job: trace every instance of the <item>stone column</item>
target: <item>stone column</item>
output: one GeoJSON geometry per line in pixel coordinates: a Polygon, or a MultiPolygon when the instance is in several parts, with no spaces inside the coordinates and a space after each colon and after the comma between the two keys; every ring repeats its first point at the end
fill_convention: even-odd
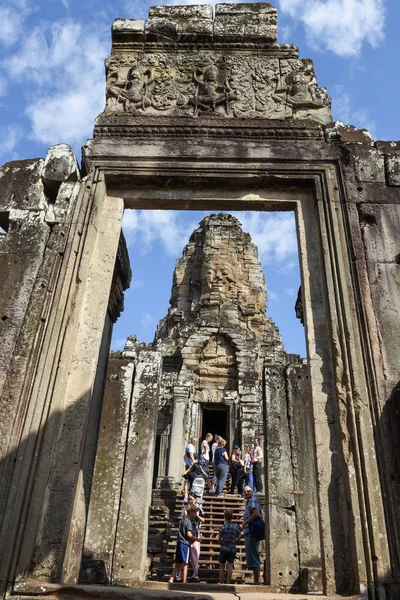
{"type": "Polygon", "coordinates": [[[149,512],[151,500],[158,407],[158,395],[162,361],[160,352],[141,350],[138,355],[133,386],[122,488],[113,560],[111,583],[131,585],[134,581],[144,581],[146,568],[149,512]]]}
{"type": "Polygon", "coordinates": [[[181,481],[184,465],[183,460],[185,449],[185,420],[187,413],[187,408],[190,391],[189,386],[174,386],[174,403],[172,424],[170,449],[168,469],[168,476],[171,480],[172,485],[179,485],[181,481]]]}
{"type": "Polygon", "coordinates": [[[199,445],[198,446],[197,451],[200,452],[201,434],[202,419],[201,410],[202,410],[201,403],[192,400],[190,404],[191,411],[191,419],[189,431],[190,434],[189,437],[194,436],[198,437],[199,441],[199,445]]]}
{"type": "Polygon", "coordinates": [[[170,437],[171,425],[167,425],[160,435],[159,456],[157,483],[157,487],[160,487],[161,483],[165,477],[167,472],[167,460],[169,441],[170,437]]]}
{"type": "Polygon", "coordinates": [[[320,527],[320,517],[318,509],[318,497],[314,423],[311,393],[308,376],[308,365],[304,362],[288,365],[285,370],[290,436],[292,452],[293,478],[292,502],[296,509],[296,516],[298,536],[301,591],[305,593],[323,593],[323,578],[320,527]]]}
{"type": "Polygon", "coordinates": [[[225,403],[227,407],[227,423],[228,427],[227,442],[228,451],[231,452],[233,448],[233,443],[239,443],[239,441],[236,437],[236,413],[237,405],[232,397],[226,394],[224,398],[225,403]]]}
{"type": "Polygon", "coordinates": [[[87,523],[82,566],[81,583],[90,584],[108,584],[111,580],[111,572],[123,477],[133,380],[135,373],[135,362],[131,361],[112,358],[109,362],[104,397],[95,465],[87,523]]]}
{"type": "Polygon", "coordinates": [[[299,567],[296,514],[293,499],[293,480],[291,448],[287,412],[287,405],[283,374],[283,368],[271,366],[265,369],[265,404],[266,446],[264,452],[268,482],[266,493],[266,506],[268,506],[268,521],[269,529],[267,555],[269,559],[270,579],[270,584],[289,588],[294,585],[299,575],[299,567]]]}

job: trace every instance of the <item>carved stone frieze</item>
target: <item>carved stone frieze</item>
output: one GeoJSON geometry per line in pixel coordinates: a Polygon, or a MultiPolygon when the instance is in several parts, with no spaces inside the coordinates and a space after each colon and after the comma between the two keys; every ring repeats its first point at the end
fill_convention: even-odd
{"type": "Polygon", "coordinates": [[[275,119],[300,118],[313,118],[321,123],[331,121],[330,100],[325,89],[318,87],[313,65],[310,60],[272,58],[255,55],[211,53],[213,52],[200,52],[136,54],[111,56],[107,64],[107,94],[106,114],[123,112],[135,115],[195,117],[204,114],[228,118],[238,117],[275,119]]]}
{"type": "Polygon", "coordinates": [[[225,118],[289,119],[294,118],[312,119],[320,123],[331,123],[330,100],[324,88],[319,88],[311,59],[298,59],[297,47],[277,43],[277,11],[270,3],[222,4],[216,6],[214,20],[211,6],[180,6],[152,7],[147,22],[119,18],[114,22],[112,54],[106,62],[107,78],[105,115],[124,113],[131,115],[190,117],[206,116],[225,118]]]}

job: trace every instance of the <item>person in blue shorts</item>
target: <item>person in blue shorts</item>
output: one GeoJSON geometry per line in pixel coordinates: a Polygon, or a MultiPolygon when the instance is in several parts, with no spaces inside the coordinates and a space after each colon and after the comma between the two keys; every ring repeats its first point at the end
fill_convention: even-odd
{"type": "Polygon", "coordinates": [[[218,538],[220,545],[219,563],[220,563],[219,583],[224,584],[225,568],[225,564],[227,573],[226,580],[227,585],[231,583],[233,569],[233,565],[236,554],[236,540],[240,537],[241,533],[240,528],[232,522],[233,514],[231,509],[224,510],[225,522],[220,529],[218,538]]]}
{"type": "Polygon", "coordinates": [[[188,566],[190,558],[190,546],[193,542],[201,540],[194,534],[195,528],[194,523],[197,513],[197,508],[193,504],[189,504],[186,510],[187,516],[182,518],[179,524],[178,530],[174,569],[169,579],[169,583],[173,583],[176,576],[177,572],[182,571],[182,583],[186,583],[188,574],[188,566]]]}

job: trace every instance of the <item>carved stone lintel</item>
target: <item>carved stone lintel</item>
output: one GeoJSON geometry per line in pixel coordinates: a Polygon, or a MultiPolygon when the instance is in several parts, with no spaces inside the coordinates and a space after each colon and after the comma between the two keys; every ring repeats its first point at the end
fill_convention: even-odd
{"type": "Polygon", "coordinates": [[[133,115],[195,117],[206,115],[222,118],[252,118],[275,119],[303,118],[314,119],[323,123],[331,122],[330,101],[324,88],[318,88],[313,63],[309,59],[299,60],[292,47],[276,44],[277,18],[276,9],[268,3],[217,5],[214,22],[210,6],[171,7],[153,7],[143,30],[142,22],[120,19],[113,25],[113,53],[107,61],[107,101],[105,114],[124,112],[133,115]],[[254,50],[256,42],[264,45],[262,52],[254,50]],[[145,36],[142,48],[138,44],[139,36],[145,36]],[[248,52],[236,51],[237,44],[248,52]],[[190,40],[197,42],[190,47],[190,40]],[[229,44],[236,44],[227,51],[229,44]]]}

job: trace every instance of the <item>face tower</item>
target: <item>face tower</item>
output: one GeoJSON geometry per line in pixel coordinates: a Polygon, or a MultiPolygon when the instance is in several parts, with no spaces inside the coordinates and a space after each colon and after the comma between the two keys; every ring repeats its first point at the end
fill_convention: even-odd
{"type": "Polygon", "coordinates": [[[277,327],[266,315],[267,294],[264,274],[258,258],[258,251],[249,234],[244,232],[238,220],[229,214],[212,214],[204,219],[192,234],[174,271],[170,306],[167,316],[159,323],[153,344],[163,357],[162,393],[160,397],[160,413],[163,418],[159,421],[158,435],[163,435],[166,429],[170,432],[167,448],[162,447],[161,452],[168,452],[168,467],[166,472],[158,472],[159,485],[164,476],[180,485],[181,463],[186,441],[193,435],[200,437],[209,431],[214,434],[218,433],[227,439],[229,449],[234,443],[251,442],[254,437],[264,437],[263,420],[263,371],[265,363],[285,365],[287,360],[277,327]]]}

